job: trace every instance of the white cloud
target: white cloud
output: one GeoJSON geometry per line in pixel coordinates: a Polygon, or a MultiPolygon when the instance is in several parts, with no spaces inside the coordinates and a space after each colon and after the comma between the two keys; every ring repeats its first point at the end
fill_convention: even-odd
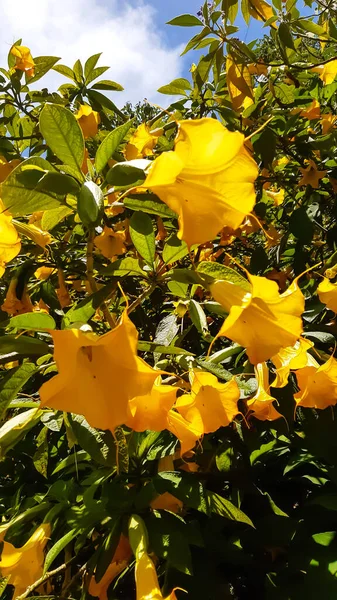
{"type": "MultiPolygon", "coordinates": [[[[115,104],[122,105],[127,99],[134,103],[145,98],[162,105],[167,105],[168,98],[155,92],[159,87],[180,76],[183,65],[179,55],[182,47],[168,48],[156,28],[153,9],[146,4],[146,0],[109,0],[109,5],[100,4],[97,0],[0,0],[0,37],[2,41],[0,52],[0,65],[6,65],[8,49],[19,38],[23,38],[23,44],[31,48],[33,56],[50,55],[61,57],[61,63],[72,66],[77,57],[84,61],[91,55],[102,51],[102,56],[97,66],[110,65],[111,69],[104,74],[104,78],[111,79],[123,85],[125,92],[112,94],[115,104]]],[[[42,85],[54,90],[66,80],[54,71],[41,80],[42,85]]]]}

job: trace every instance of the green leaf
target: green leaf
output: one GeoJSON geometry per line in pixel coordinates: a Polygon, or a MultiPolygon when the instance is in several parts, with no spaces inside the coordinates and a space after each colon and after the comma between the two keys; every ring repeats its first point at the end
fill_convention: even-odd
{"type": "Polygon", "coordinates": [[[35,452],[32,457],[33,464],[38,473],[47,479],[48,471],[48,452],[49,448],[48,443],[48,428],[44,427],[37,436],[36,441],[37,448],[35,452]]]}
{"type": "Polygon", "coordinates": [[[103,66],[101,67],[97,67],[92,70],[90,74],[90,75],[87,76],[86,81],[86,85],[87,85],[100,76],[106,72],[110,67],[103,66]]]}
{"type": "Polygon", "coordinates": [[[195,16],[190,14],[183,14],[181,15],[176,17],[170,21],[165,24],[167,24],[177,26],[187,27],[202,26],[203,28],[203,22],[195,16]]]}
{"type": "Polygon", "coordinates": [[[190,317],[193,324],[202,336],[209,336],[207,321],[206,316],[200,304],[193,299],[190,299],[188,308],[190,317]]]}
{"type": "Polygon", "coordinates": [[[118,108],[111,100],[111,99],[106,96],[95,90],[91,89],[87,91],[87,96],[95,106],[95,110],[101,110],[104,108],[111,112],[117,114],[125,123],[128,119],[128,117],[118,109],[118,108]]]}
{"type": "Polygon", "coordinates": [[[112,91],[122,91],[124,90],[123,86],[113,81],[109,80],[100,80],[100,81],[93,85],[91,89],[103,90],[112,91]]]}
{"type": "Polygon", "coordinates": [[[35,68],[35,72],[33,77],[27,79],[29,85],[37,81],[43,77],[60,59],[59,57],[47,56],[40,56],[38,57],[34,57],[35,68]]]}
{"type": "Polygon", "coordinates": [[[73,213],[73,209],[67,206],[60,206],[60,207],[52,209],[47,210],[43,212],[41,223],[41,228],[45,231],[50,231],[57,225],[66,217],[73,213]]]}
{"type": "Polygon", "coordinates": [[[289,230],[301,243],[306,244],[310,244],[313,236],[314,230],[313,224],[308,215],[304,207],[300,207],[294,211],[290,217],[289,222],[289,230]]]}
{"type": "Polygon", "coordinates": [[[85,81],[86,85],[88,83],[87,79],[91,74],[97,63],[102,53],[98,53],[88,58],[84,66],[84,73],[85,81]]]}
{"type": "Polygon", "coordinates": [[[213,362],[204,360],[200,360],[198,359],[196,363],[206,371],[210,372],[218,378],[226,381],[230,381],[234,375],[220,365],[213,362]]]}
{"type": "Polygon", "coordinates": [[[143,183],[146,177],[143,169],[135,166],[129,163],[125,162],[126,163],[118,163],[113,166],[108,172],[106,178],[108,183],[116,187],[120,188],[135,187],[143,183]]]}
{"type": "Polygon", "coordinates": [[[168,84],[161,87],[157,90],[160,93],[170,95],[182,95],[187,96],[186,91],[191,91],[191,84],[187,79],[183,78],[179,78],[174,80],[168,84]]]}
{"type": "Polygon", "coordinates": [[[281,22],[278,29],[278,35],[281,43],[285,48],[289,48],[293,50],[295,50],[294,42],[291,33],[289,26],[284,22],[281,22]]]}
{"type": "Polygon", "coordinates": [[[0,420],[1,420],[11,401],[15,399],[18,393],[30,378],[36,372],[36,366],[30,363],[25,363],[20,366],[9,371],[0,381],[0,420]]]}
{"type": "Polygon", "coordinates": [[[92,181],[86,181],[82,186],[78,197],[77,208],[78,214],[83,225],[88,228],[93,228],[100,224],[104,211],[104,197],[100,187],[92,181]]]}
{"type": "Polygon", "coordinates": [[[228,500],[224,498],[217,493],[206,490],[206,497],[208,505],[210,512],[214,513],[222,517],[235,521],[241,522],[247,524],[253,528],[254,526],[250,518],[233,504],[228,500]]]}
{"type": "Polygon", "coordinates": [[[302,29],[309,32],[319,36],[323,36],[327,34],[326,33],[323,27],[314,22],[310,20],[300,19],[299,19],[293,24],[298,26],[302,29]]]}
{"type": "Polygon", "coordinates": [[[104,139],[98,149],[96,154],[95,161],[95,165],[97,172],[101,172],[104,168],[118,147],[125,137],[133,123],[133,120],[131,120],[118,127],[108,134],[104,139]]]}
{"type": "Polygon", "coordinates": [[[107,276],[112,275],[116,277],[131,276],[142,276],[143,278],[147,278],[147,274],[142,268],[139,260],[131,257],[126,257],[128,258],[119,259],[107,267],[100,270],[100,273],[107,276]]]}
{"type": "Polygon", "coordinates": [[[168,566],[176,569],[188,575],[193,575],[192,562],[187,533],[187,524],[177,515],[164,511],[155,511],[146,521],[151,548],[157,556],[168,561],[168,566]]]}
{"type": "Polygon", "coordinates": [[[91,456],[94,461],[105,466],[114,467],[116,464],[116,448],[114,439],[111,432],[107,430],[103,431],[98,430],[90,426],[84,417],[80,415],[69,414],[68,417],[71,428],[72,428],[79,445],[91,456]]]}
{"type": "Polygon", "coordinates": [[[77,530],[75,528],[68,532],[59,539],[57,541],[51,548],[48,552],[45,559],[44,566],[43,574],[45,574],[49,569],[51,565],[57,557],[71,541],[75,538],[77,534],[77,530]]]}
{"type": "Polygon", "coordinates": [[[137,194],[124,198],[124,206],[131,209],[135,211],[139,210],[146,213],[153,214],[159,216],[163,218],[177,218],[177,214],[173,211],[154,194],[142,194],[136,195],[137,194]]]}
{"type": "Polygon", "coordinates": [[[73,71],[75,75],[76,79],[76,81],[80,84],[84,83],[83,82],[83,68],[80,60],[78,59],[75,63],[73,67],[73,71]]]}
{"type": "Polygon", "coordinates": [[[186,298],[188,294],[188,284],[174,281],[169,281],[167,285],[168,288],[172,294],[181,298],[186,298]]]}
{"type": "Polygon", "coordinates": [[[131,218],[129,228],[131,239],[136,249],[149,266],[153,266],[156,251],[155,240],[155,235],[151,218],[143,212],[135,212],[131,218]]]}
{"type": "Polygon", "coordinates": [[[70,79],[74,81],[76,81],[75,75],[72,69],[65,65],[59,64],[54,66],[53,65],[53,70],[70,79]]]}
{"type": "Polygon", "coordinates": [[[183,355],[194,356],[191,352],[175,346],[169,345],[166,346],[155,342],[139,341],[137,347],[139,351],[147,352],[151,352],[160,354],[177,355],[183,355]]]}
{"type": "Polygon", "coordinates": [[[26,356],[35,357],[42,356],[49,353],[49,346],[44,342],[40,339],[22,335],[23,336],[18,337],[15,335],[6,335],[4,336],[0,336],[0,358],[4,355],[14,353],[21,356],[26,356]]]}
{"type": "Polygon", "coordinates": [[[0,459],[5,456],[7,452],[21,440],[31,428],[35,426],[44,412],[38,408],[33,408],[18,414],[5,422],[0,429],[0,459]]]}
{"type": "Polygon", "coordinates": [[[189,253],[188,247],[186,243],[178,238],[176,233],[172,233],[169,237],[164,246],[162,255],[163,259],[166,264],[171,264],[179,260],[185,256],[189,253]]]}
{"type": "Polygon", "coordinates": [[[199,276],[197,272],[187,268],[183,268],[179,269],[173,269],[168,272],[167,275],[171,280],[181,283],[202,285],[203,283],[202,279],[199,276]]]}
{"type": "Polygon", "coordinates": [[[41,181],[45,175],[45,171],[52,171],[53,168],[51,164],[42,158],[38,157],[33,157],[24,161],[17,166],[2,184],[1,196],[4,204],[9,210],[14,217],[29,215],[36,211],[45,210],[57,207],[64,201],[64,197],[58,194],[53,190],[45,190],[41,189],[41,181]]]}
{"type": "Polygon", "coordinates": [[[76,170],[80,179],[83,180],[84,177],[81,170],[82,162],[83,164],[85,146],[82,131],[75,117],[71,111],[61,106],[53,104],[46,104],[43,108],[40,115],[40,130],[48,145],[55,154],[62,162],[76,170]]]}
{"type": "Polygon", "coordinates": [[[217,280],[222,280],[229,281],[235,285],[237,285],[250,292],[250,285],[248,281],[238,272],[231,268],[221,264],[213,262],[208,261],[204,261],[199,264],[197,268],[197,272],[207,276],[210,278],[210,282],[217,280]]]}
{"type": "Polygon", "coordinates": [[[74,323],[83,324],[87,323],[95,313],[104,300],[106,300],[112,292],[115,286],[116,285],[112,282],[108,284],[79,302],[67,312],[63,320],[65,326],[68,327],[74,323]]]}
{"type": "Polygon", "coordinates": [[[21,329],[36,331],[40,331],[52,329],[56,329],[56,324],[53,318],[49,314],[43,313],[39,314],[39,313],[30,312],[32,313],[26,313],[12,317],[9,322],[9,326],[14,328],[21,329]]]}

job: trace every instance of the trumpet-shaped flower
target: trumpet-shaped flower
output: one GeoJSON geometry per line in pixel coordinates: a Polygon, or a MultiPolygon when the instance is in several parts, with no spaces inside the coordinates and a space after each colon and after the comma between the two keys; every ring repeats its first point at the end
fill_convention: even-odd
{"type": "Polygon", "coordinates": [[[13,585],[15,589],[13,599],[14,600],[25,591],[31,585],[41,577],[43,573],[44,555],[44,549],[51,533],[51,528],[49,524],[43,524],[37,528],[33,534],[23,546],[18,548],[14,547],[11,543],[4,541],[0,562],[0,572],[3,577],[9,577],[8,584],[13,585]]]}
{"type": "Polygon", "coordinates": [[[29,295],[27,289],[27,285],[25,284],[22,290],[18,291],[18,278],[14,276],[11,280],[3,303],[1,306],[1,310],[8,313],[9,316],[13,316],[33,311],[33,306],[29,295]]]}
{"type": "Polygon", "coordinates": [[[328,278],[324,278],[320,283],[317,289],[319,298],[322,303],[326,304],[327,308],[337,313],[337,283],[331,283],[328,278]]]}
{"type": "Polygon", "coordinates": [[[19,70],[26,72],[29,77],[33,77],[35,72],[35,64],[33,59],[29,48],[24,46],[13,46],[10,51],[10,54],[14,56],[16,60],[14,67],[14,69],[19,70]]]}
{"type": "Polygon", "coordinates": [[[199,120],[188,120],[179,122],[179,128],[174,151],[164,152],[154,162],[143,185],[157,194],[179,217],[179,238],[184,240],[190,248],[193,244],[200,244],[212,240],[225,225],[237,229],[248,213],[253,209],[255,202],[254,182],[258,173],[256,164],[244,147],[244,136],[238,132],[229,132],[217,119],[205,118],[199,120]]]}
{"type": "Polygon", "coordinates": [[[257,364],[254,368],[255,374],[257,380],[258,386],[256,394],[251,399],[247,401],[247,406],[253,413],[254,417],[260,420],[276,420],[282,416],[275,408],[272,403],[276,400],[269,393],[270,386],[269,385],[269,372],[266,362],[257,364]]]}
{"type": "Polygon", "coordinates": [[[17,231],[12,222],[12,217],[4,212],[4,209],[0,199],[0,277],[2,276],[5,270],[6,263],[7,263],[17,256],[21,248],[21,242],[17,231]]]}
{"type": "Polygon", "coordinates": [[[108,589],[110,585],[116,578],[127,566],[132,555],[132,551],[127,537],[122,534],[112,560],[100,581],[96,583],[94,575],[91,577],[88,589],[90,595],[99,598],[99,600],[108,600],[108,589]]]}
{"type": "Polygon", "coordinates": [[[82,130],[85,139],[93,137],[97,134],[98,130],[98,126],[100,122],[100,117],[99,113],[95,111],[88,105],[80,105],[79,109],[75,116],[82,130]]]}
{"type": "Polygon", "coordinates": [[[249,359],[252,364],[262,363],[273,356],[282,348],[294,345],[303,331],[301,315],[304,310],[304,298],[296,279],[284,293],[279,293],[277,283],[264,277],[253,276],[247,273],[250,283],[249,287],[245,289],[229,281],[219,280],[210,286],[211,292],[215,300],[219,302],[229,313],[222,326],[218,335],[227,337],[245,347],[249,359]]]}
{"type": "Polygon", "coordinates": [[[118,231],[116,232],[112,229],[108,227],[104,227],[103,233],[95,237],[94,242],[95,245],[100,251],[104,257],[111,259],[116,256],[126,253],[126,248],[124,243],[126,238],[126,234],[125,231],[118,231]]]}
{"type": "Polygon", "coordinates": [[[323,65],[320,65],[311,69],[314,72],[319,73],[319,76],[321,80],[322,80],[324,85],[328,85],[333,82],[337,74],[337,59],[334,59],[323,65]]]}
{"type": "Polygon", "coordinates": [[[322,409],[335,405],[337,401],[337,361],[332,355],[329,360],[320,366],[316,362],[316,366],[310,366],[300,369],[296,373],[297,382],[300,391],[294,395],[295,400],[298,406],[322,409]]]}
{"type": "Polygon", "coordinates": [[[233,420],[239,411],[237,404],[240,394],[238,386],[234,378],[230,381],[226,383],[220,383],[214,375],[208,372],[194,371],[192,385],[190,394],[185,394],[178,399],[176,403],[176,407],[179,412],[186,420],[192,422],[199,422],[201,426],[200,436],[206,433],[214,432],[221,427],[229,425],[233,420]]]}
{"type": "Polygon", "coordinates": [[[308,354],[308,350],[313,347],[313,343],[301,337],[295,344],[294,346],[282,349],[274,356],[271,359],[276,368],[276,377],[272,384],[272,387],[281,388],[287,386],[290,371],[300,369],[308,366],[312,366],[316,364],[316,362],[310,354],[308,354]]]}
{"type": "Polygon", "coordinates": [[[92,427],[114,430],[118,425],[127,423],[130,416],[129,401],[137,395],[144,395],[150,392],[158,373],[137,355],[138,332],[125,311],[120,322],[116,327],[101,337],[75,329],[56,331],[51,332],[54,342],[54,356],[59,373],[40,387],[41,405],[60,410],[83,415],[92,427]]]}
{"type": "Polygon", "coordinates": [[[150,156],[153,154],[153,150],[157,143],[158,137],[162,134],[163,130],[161,129],[155,130],[151,133],[149,126],[144,123],[139,126],[131,137],[125,149],[125,157],[127,161],[150,156]]]}
{"type": "Polygon", "coordinates": [[[320,106],[319,102],[315,99],[313,99],[310,105],[306,108],[301,110],[299,114],[303,117],[309,120],[318,119],[320,116],[320,106]]]}
{"type": "Polygon", "coordinates": [[[158,579],[155,566],[147,552],[137,554],[136,561],[135,572],[137,600],[176,600],[176,595],[173,590],[170,595],[165,597],[163,596],[159,586],[158,579]]]}
{"type": "Polygon", "coordinates": [[[309,160],[309,165],[305,168],[300,168],[301,174],[302,172],[302,177],[298,183],[298,186],[311,185],[311,187],[315,189],[319,188],[319,183],[322,178],[326,176],[327,172],[326,170],[322,171],[318,170],[316,165],[313,160],[309,160]]]}
{"type": "Polygon", "coordinates": [[[321,116],[321,122],[320,120],[322,127],[322,134],[325,135],[333,128],[337,120],[337,116],[330,113],[326,113],[322,115],[321,116]]]}

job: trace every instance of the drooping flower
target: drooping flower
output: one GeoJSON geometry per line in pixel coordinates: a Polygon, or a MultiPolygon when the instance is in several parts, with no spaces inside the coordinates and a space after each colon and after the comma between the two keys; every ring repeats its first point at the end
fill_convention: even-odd
{"type": "Polygon", "coordinates": [[[4,208],[0,199],[0,278],[4,274],[6,264],[16,257],[20,251],[21,247],[21,242],[17,231],[12,222],[12,217],[4,212],[4,208]]]}
{"type": "Polygon", "coordinates": [[[91,578],[89,584],[88,591],[91,596],[97,597],[101,600],[108,600],[108,589],[110,585],[115,579],[127,566],[132,555],[132,551],[127,537],[122,534],[111,562],[100,581],[96,583],[94,574],[91,578]]]}
{"type": "Polygon", "coordinates": [[[337,72],[337,59],[334,59],[323,65],[320,65],[311,69],[314,72],[319,73],[319,76],[321,80],[322,80],[324,85],[328,85],[333,82],[336,76],[337,72]]]}
{"type": "Polygon", "coordinates": [[[320,120],[322,127],[322,134],[325,135],[334,127],[335,123],[337,120],[337,116],[330,113],[326,113],[322,115],[321,116],[321,120],[320,120]]]}
{"type": "Polygon", "coordinates": [[[311,187],[315,189],[319,188],[319,183],[320,179],[321,179],[327,175],[327,170],[319,171],[314,161],[309,159],[309,163],[308,167],[298,169],[302,172],[302,177],[298,183],[298,186],[311,185],[311,187]]]}
{"type": "Polygon", "coordinates": [[[50,267],[40,266],[34,273],[35,277],[40,280],[43,281],[47,280],[52,274],[56,272],[56,268],[50,267]]]}
{"type": "Polygon", "coordinates": [[[30,538],[22,547],[16,548],[11,543],[4,541],[0,562],[0,572],[3,577],[9,577],[8,584],[13,585],[15,589],[13,599],[14,600],[25,591],[31,585],[41,577],[43,573],[44,555],[44,549],[50,536],[51,528],[49,524],[45,523],[38,527],[30,538]]]}
{"type": "Polygon", "coordinates": [[[33,306],[29,295],[27,289],[27,284],[24,285],[23,289],[18,290],[18,280],[15,275],[11,280],[3,303],[1,306],[1,310],[8,313],[9,316],[14,316],[25,313],[33,311],[33,306]]]}
{"type": "Polygon", "coordinates": [[[269,190],[269,189],[265,192],[267,196],[273,200],[275,206],[277,207],[281,205],[284,201],[285,193],[285,191],[282,187],[280,190],[276,191],[269,190]]]}
{"type": "Polygon", "coordinates": [[[247,407],[253,412],[253,416],[258,419],[263,421],[268,420],[276,420],[282,416],[275,408],[273,404],[275,400],[269,393],[270,386],[269,383],[269,371],[266,363],[264,362],[254,366],[255,375],[258,385],[256,393],[251,399],[247,401],[247,407]]]}
{"type": "Polygon", "coordinates": [[[245,347],[251,364],[261,363],[271,358],[282,348],[294,345],[303,330],[301,316],[304,310],[304,298],[296,279],[284,293],[279,293],[277,283],[264,277],[253,276],[247,272],[250,284],[245,288],[228,281],[218,280],[209,287],[213,296],[229,313],[220,330],[218,336],[225,336],[245,347]]]}
{"type": "Polygon", "coordinates": [[[320,116],[320,106],[319,102],[315,99],[313,99],[310,105],[306,108],[301,110],[299,114],[303,117],[309,120],[318,119],[320,116]]]}
{"type": "Polygon", "coordinates": [[[235,111],[238,111],[240,107],[244,104],[244,102],[248,97],[253,103],[254,99],[254,93],[253,93],[251,76],[249,68],[244,64],[237,64],[232,56],[229,54],[226,60],[226,77],[227,85],[233,107],[235,111]]]}
{"type": "Polygon", "coordinates": [[[199,422],[201,426],[200,436],[207,433],[213,432],[221,427],[229,425],[233,420],[239,411],[237,404],[240,394],[238,386],[234,378],[230,381],[226,383],[220,383],[214,375],[208,372],[194,371],[191,389],[191,393],[182,395],[176,402],[176,408],[183,417],[188,421],[195,423],[199,422]]]}
{"type": "Polygon", "coordinates": [[[175,212],[179,215],[179,230],[178,237],[183,240],[190,246],[211,241],[225,225],[235,229],[240,225],[248,213],[253,209],[255,202],[254,182],[258,173],[256,164],[244,147],[244,136],[238,132],[230,132],[216,119],[204,118],[199,120],[180,121],[174,151],[164,152],[154,162],[143,185],[154,192],[175,212]]]}
{"type": "Polygon", "coordinates": [[[24,46],[13,46],[10,51],[10,54],[16,58],[16,62],[13,69],[24,71],[29,77],[33,77],[35,72],[35,64],[33,59],[29,48],[24,46]]]}
{"type": "Polygon", "coordinates": [[[61,308],[65,308],[71,305],[72,303],[71,297],[65,280],[63,271],[60,267],[57,271],[58,279],[58,286],[56,289],[56,294],[58,298],[61,308]]]}
{"type": "Polygon", "coordinates": [[[326,304],[329,309],[337,313],[337,283],[331,283],[325,276],[320,283],[317,289],[319,298],[322,303],[326,304]]]}
{"type": "Polygon", "coordinates": [[[296,375],[298,386],[300,391],[294,395],[295,400],[298,406],[301,406],[313,408],[324,409],[330,406],[334,406],[337,402],[337,361],[332,355],[329,360],[320,366],[316,362],[316,366],[310,366],[296,370],[296,375]]]}
{"type": "Polygon", "coordinates": [[[151,131],[149,126],[145,123],[142,123],[136,130],[131,137],[125,149],[125,157],[128,161],[153,155],[153,150],[157,143],[159,135],[162,135],[163,131],[162,129],[151,131]]]}
{"type": "Polygon", "coordinates": [[[147,552],[137,554],[136,559],[136,565],[135,570],[136,588],[137,600],[176,600],[176,595],[173,590],[170,595],[165,597],[163,596],[159,586],[158,579],[155,566],[147,552]]]}
{"type": "Polygon", "coordinates": [[[130,416],[129,401],[137,395],[144,395],[150,392],[158,373],[137,355],[138,332],[125,311],[119,324],[109,332],[99,337],[92,333],[86,333],[77,329],[64,330],[51,332],[54,342],[54,356],[59,374],[43,384],[40,390],[41,405],[60,410],[83,415],[92,427],[114,430],[118,425],[126,424],[130,416]]]}
{"type": "Polygon", "coordinates": [[[98,130],[98,126],[100,122],[100,117],[99,113],[95,111],[88,105],[80,105],[79,109],[75,116],[82,130],[85,139],[93,137],[97,134],[98,130]]]}
{"type": "Polygon", "coordinates": [[[286,386],[288,382],[288,378],[291,370],[295,370],[316,364],[316,362],[308,352],[309,349],[313,347],[313,343],[306,339],[300,338],[295,344],[294,346],[282,349],[274,356],[271,359],[276,368],[276,375],[275,379],[271,385],[272,387],[281,388],[286,386]]]}
{"type": "Polygon", "coordinates": [[[94,243],[104,257],[111,259],[126,252],[125,242],[126,236],[125,231],[115,231],[111,228],[105,226],[103,232],[99,235],[94,238],[94,243]]]}

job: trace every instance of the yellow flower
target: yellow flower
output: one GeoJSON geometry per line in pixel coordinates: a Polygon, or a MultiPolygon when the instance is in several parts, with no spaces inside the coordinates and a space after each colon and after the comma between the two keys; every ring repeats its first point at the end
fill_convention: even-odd
{"type": "Polygon", "coordinates": [[[328,279],[324,277],[317,289],[319,298],[322,303],[326,304],[329,309],[336,313],[337,313],[337,283],[331,283],[328,279]]]}
{"type": "Polygon", "coordinates": [[[310,105],[306,108],[301,110],[299,114],[303,117],[308,119],[309,120],[318,119],[320,116],[320,106],[319,102],[315,99],[313,99],[310,105]]]}
{"type": "Polygon", "coordinates": [[[336,76],[337,72],[337,59],[334,59],[323,65],[318,66],[311,69],[314,72],[319,73],[319,76],[325,86],[326,85],[331,84],[334,80],[336,76]]]}
{"type": "Polygon", "coordinates": [[[279,294],[277,283],[264,277],[253,276],[247,273],[251,285],[246,289],[227,281],[219,280],[210,286],[213,297],[228,311],[229,315],[222,326],[218,335],[227,337],[245,347],[251,364],[261,363],[271,358],[282,348],[294,345],[303,330],[301,316],[304,310],[304,298],[296,279],[284,293],[279,294]]]}
{"type": "Polygon", "coordinates": [[[16,59],[16,63],[13,69],[20,70],[26,72],[29,77],[33,77],[35,72],[35,64],[33,59],[29,48],[24,46],[13,46],[10,51],[10,55],[11,53],[16,59]]]}
{"type": "Polygon", "coordinates": [[[254,368],[255,374],[258,384],[258,388],[256,393],[253,398],[247,401],[247,406],[253,413],[254,417],[262,421],[269,420],[269,421],[278,419],[282,416],[275,408],[272,403],[276,400],[269,393],[270,386],[269,385],[269,373],[268,368],[265,362],[257,364],[254,368]]]}
{"type": "Polygon", "coordinates": [[[31,585],[41,577],[43,573],[44,555],[44,550],[52,529],[49,524],[42,524],[22,547],[18,548],[14,547],[11,543],[4,541],[0,562],[0,570],[2,577],[9,577],[8,583],[15,588],[13,599],[14,600],[25,591],[31,585]]]}
{"type": "Polygon", "coordinates": [[[105,226],[102,234],[94,238],[94,242],[95,246],[99,249],[102,255],[107,258],[112,259],[116,256],[126,253],[125,240],[126,236],[125,231],[119,231],[115,232],[114,230],[110,228],[105,226]]]}
{"type": "Polygon", "coordinates": [[[131,137],[125,149],[125,157],[127,161],[145,157],[153,155],[153,150],[157,143],[159,136],[162,135],[163,131],[162,129],[155,130],[151,133],[149,126],[143,122],[137,129],[131,137]]]}
{"type": "Polygon", "coordinates": [[[268,236],[265,243],[265,247],[268,249],[277,246],[282,238],[282,235],[271,223],[268,227],[268,231],[267,232],[268,236]]]}
{"type": "Polygon", "coordinates": [[[9,316],[13,316],[33,311],[33,306],[31,302],[30,297],[27,291],[27,285],[24,286],[23,290],[17,291],[18,280],[15,276],[11,280],[4,302],[1,307],[1,310],[8,313],[9,316]]]}
{"type": "Polygon", "coordinates": [[[99,600],[108,600],[108,589],[110,585],[114,580],[127,566],[130,560],[132,553],[128,539],[122,533],[119,542],[111,562],[100,581],[97,583],[94,576],[91,577],[88,589],[90,595],[99,598],[99,600]]]}
{"type": "Polygon", "coordinates": [[[259,63],[252,63],[248,65],[248,69],[250,74],[259,75],[263,75],[267,76],[268,72],[268,67],[265,63],[261,62],[257,62],[259,63]]]}
{"type": "Polygon", "coordinates": [[[308,160],[309,164],[307,168],[300,168],[301,174],[302,172],[302,177],[298,183],[298,186],[311,185],[311,187],[315,189],[319,188],[319,180],[326,176],[327,172],[326,170],[322,171],[318,171],[316,164],[312,160],[308,160]]]}
{"type": "Polygon", "coordinates": [[[93,137],[97,134],[98,130],[98,126],[100,122],[100,118],[99,113],[95,111],[88,105],[80,105],[79,111],[74,115],[78,121],[83,133],[85,139],[93,137]]]}
{"type": "Polygon", "coordinates": [[[335,405],[337,401],[337,361],[332,355],[327,362],[320,366],[316,362],[316,366],[309,366],[296,371],[296,375],[298,386],[300,391],[294,395],[295,400],[298,406],[322,409],[335,405]]]}
{"type": "Polygon", "coordinates": [[[214,375],[208,372],[194,371],[192,385],[190,394],[185,394],[178,399],[176,403],[176,407],[180,414],[188,421],[200,424],[200,436],[206,433],[214,432],[221,427],[229,425],[233,420],[239,411],[237,404],[240,394],[238,386],[234,378],[230,381],[226,383],[220,383],[214,375]]]}
{"type": "MultiPolygon", "coordinates": [[[[236,64],[232,56],[228,54],[226,61],[226,77],[227,85],[233,107],[236,112],[243,104],[247,97],[254,103],[254,93],[253,93],[251,77],[249,69],[245,64],[236,64]]],[[[245,108],[247,108],[246,104],[245,108]]]]}
{"type": "Polygon", "coordinates": [[[337,116],[330,113],[328,113],[321,115],[321,117],[322,133],[323,135],[327,134],[334,126],[335,123],[337,119],[337,116]]]}
{"type": "Polygon", "coordinates": [[[290,161],[289,157],[283,156],[273,161],[272,166],[275,168],[279,167],[282,168],[286,166],[290,161]]]}
{"type": "Polygon", "coordinates": [[[155,431],[161,431],[166,429],[168,425],[167,420],[168,416],[168,412],[173,406],[176,400],[177,388],[169,385],[162,385],[159,377],[156,381],[150,393],[142,396],[137,396],[132,399],[129,404],[130,408],[131,418],[126,424],[135,431],[144,431],[148,429],[155,431]]]}
{"type": "Polygon", "coordinates": [[[275,206],[277,207],[281,205],[284,201],[285,193],[285,191],[282,187],[280,190],[276,191],[270,191],[269,189],[265,192],[267,196],[273,200],[275,206]]]}
{"type": "Polygon", "coordinates": [[[72,303],[71,297],[68,290],[62,269],[59,268],[57,272],[58,274],[58,283],[59,287],[57,289],[56,287],[56,292],[61,308],[69,307],[72,303]]]}
{"type": "Polygon", "coordinates": [[[153,562],[147,553],[147,552],[137,553],[135,572],[137,600],[176,600],[176,596],[173,590],[170,595],[164,598],[161,592],[155,567],[153,562]]]}
{"type": "Polygon", "coordinates": [[[37,269],[34,274],[36,278],[42,281],[44,281],[48,279],[55,271],[56,273],[56,269],[51,267],[46,267],[42,266],[37,269]]]}
{"type": "Polygon", "coordinates": [[[7,263],[17,256],[21,248],[21,242],[17,231],[12,222],[12,217],[4,212],[4,208],[0,199],[0,276],[1,278],[5,270],[6,263],[7,263]]]}
{"type": "Polygon", "coordinates": [[[308,350],[313,347],[313,343],[301,337],[295,344],[294,346],[282,349],[274,356],[271,359],[276,368],[276,377],[271,385],[277,388],[281,388],[287,386],[290,371],[299,369],[316,364],[316,362],[310,354],[308,354],[308,350]]]}
{"type": "Polygon", "coordinates": [[[2,183],[8,176],[13,170],[21,161],[18,159],[14,159],[9,162],[6,159],[6,158],[0,155],[0,183],[2,183]]]}
{"type": "Polygon", "coordinates": [[[50,233],[41,229],[37,225],[23,223],[16,220],[13,221],[18,232],[22,235],[24,235],[33,241],[37,245],[44,248],[51,243],[53,238],[50,233]]]}
{"type": "Polygon", "coordinates": [[[184,240],[190,248],[193,244],[199,244],[211,241],[224,226],[229,226],[235,229],[241,224],[247,214],[253,209],[255,202],[254,182],[258,173],[257,166],[244,147],[244,136],[238,132],[230,132],[216,119],[204,118],[199,120],[180,121],[174,151],[165,152],[156,159],[151,167],[144,186],[152,190],[173,210],[179,215],[179,238],[184,240]]]}
{"type": "Polygon", "coordinates": [[[113,329],[101,337],[75,329],[56,331],[51,332],[54,342],[54,357],[58,368],[59,374],[43,384],[40,390],[41,405],[60,410],[83,415],[92,427],[114,431],[117,426],[125,424],[130,416],[129,401],[137,395],[144,395],[150,392],[158,373],[137,355],[138,332],[125,311],[119,324],[113,329]]]}

